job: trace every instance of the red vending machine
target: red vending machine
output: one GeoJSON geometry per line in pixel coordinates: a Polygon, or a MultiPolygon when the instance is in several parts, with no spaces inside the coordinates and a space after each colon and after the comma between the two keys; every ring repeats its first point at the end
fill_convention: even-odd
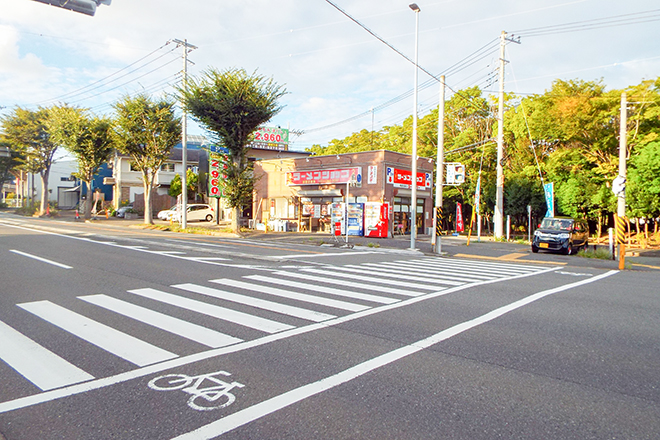
{"type": "Polygon", "coordinates": [[[365,228],[364,235],[368,237],[386,238],[388,235],[388,225],[389,207],[388,203],[372,202],[367,202],[365,205],[365,228]]]}

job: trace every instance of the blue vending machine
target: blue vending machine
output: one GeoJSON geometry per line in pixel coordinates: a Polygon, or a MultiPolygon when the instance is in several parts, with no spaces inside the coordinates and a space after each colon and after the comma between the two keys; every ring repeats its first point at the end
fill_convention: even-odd
{"type": "Polygon", "coordinates": [[[364,203],[348,203],[348,235],[357,236],[364,236],[364,203]]]}

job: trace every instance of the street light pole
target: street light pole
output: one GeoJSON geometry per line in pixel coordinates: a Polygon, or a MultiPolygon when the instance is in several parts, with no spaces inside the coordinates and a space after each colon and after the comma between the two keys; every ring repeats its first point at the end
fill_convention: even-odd
{"type": "Polygon", "coordinates": [[[441,254],[441,236],[437,233],[439,225],[436,223],[440,220],[439,213],[442,209],[443,201],[443,188],[444,166],[444,122],[445,114],[444,110],[445,102],[445,77],[443,74],[440,78],[440,93],[438,117],[438,133],[437,148],[436,171],[436,193],[435,198],[434,229],[432,239],[435,253],[441,254]]]}
{"type": "Polygon", "coordinates": [[[415,3],[408,5],[415,13],[416,18],[415,39],[414,75],[414,97],[413,122],[412,145],[412,158],[411,183],[412,187],[411,196],[411,228],[410,249],[415,250],[416,226],[417,196],[417,133],[418,81],[418,47],[419,25],[419,17],[420,7],[415,3]]]}

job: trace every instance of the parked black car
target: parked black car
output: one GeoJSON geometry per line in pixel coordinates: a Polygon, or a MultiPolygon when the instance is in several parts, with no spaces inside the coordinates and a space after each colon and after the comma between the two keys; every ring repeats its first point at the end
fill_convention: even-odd
{"type": "Polygon", "coordinates": [[[589,230],[585,221],[575,219],[566,217],[555,217],[553,218],[545,217],[535,232],[531,245],[532,252],[536,253],[540,250],[559,252],[569,255],[577,252],[581,248],[587,249],[588,244],[589,230]]]}

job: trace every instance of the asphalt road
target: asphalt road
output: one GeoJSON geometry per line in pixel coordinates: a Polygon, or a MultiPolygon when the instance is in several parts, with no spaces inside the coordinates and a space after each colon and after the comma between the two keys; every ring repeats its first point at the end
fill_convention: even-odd
{"type": "Polygon", "coordinates": [[[660,367],[659,272],[651,270],[622,271],[571,264],[573,260],[526,261],[522,258],[442,258],[411,251],[361,247],[349,249],[270,241],[166,233],[92,224],[75,224],[0,216],[0,433],[8,439],[454,439],[656,439],[660,437],[660,396],[657,373],[660,367]]]}

